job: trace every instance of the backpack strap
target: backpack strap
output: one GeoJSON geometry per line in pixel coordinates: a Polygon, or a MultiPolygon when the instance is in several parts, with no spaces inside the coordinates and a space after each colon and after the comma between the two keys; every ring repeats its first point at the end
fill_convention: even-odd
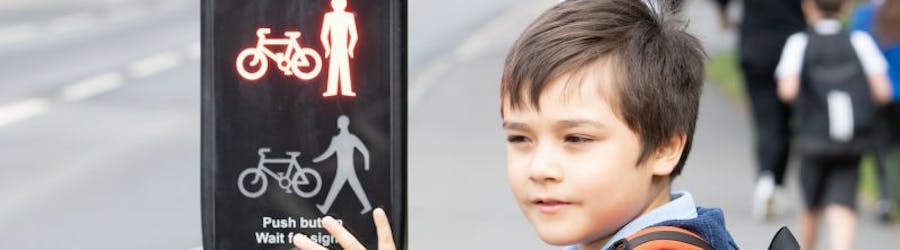
{"type": "Polygon", "coordinates": [[[655,226],[646,228],[618,241],[613,244],[612,249],[619,250],[657,250],[661,249],[672,250],[714,250],[714,248],[701,237],[687,230],[681,228],[669,226],[655,226]]]}

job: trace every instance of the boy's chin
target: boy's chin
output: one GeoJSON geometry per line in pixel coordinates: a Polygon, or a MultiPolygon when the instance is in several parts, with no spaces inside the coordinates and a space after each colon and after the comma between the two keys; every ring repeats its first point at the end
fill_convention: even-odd
{"type": "Polygon", "coordinates": [[[601,223],[588,223],[586,219],[576,218],[555,218],[551,219],[538,216],[533,217],[534,213],[529,219],[536,232],[543,242],[548,244],[558,246],[565,246],[578,245],[593,242],[615,233],[617,227],[612,225],[617,223],[609,223],[609,225],[601,223]]]}
{"type": "Polygon", "coordinates": [[[551,238],[543,236],[541,236],[541,239],[546,243],[550,245],[564,247],[562,246],[567,246],[578,245],[579,241],[574,241],[570,239],[563,239],[551,238]]]}
{"type": "Polygon", "coordinates": [[[585,236],[580,234],[570,226],[560,225],[557,223],[548,223],[538,224],[541,222],[532,222],[540,238],[546,243],[551,245],[560,246],[576,245],[580,243],[584,240],[585,236]]]}

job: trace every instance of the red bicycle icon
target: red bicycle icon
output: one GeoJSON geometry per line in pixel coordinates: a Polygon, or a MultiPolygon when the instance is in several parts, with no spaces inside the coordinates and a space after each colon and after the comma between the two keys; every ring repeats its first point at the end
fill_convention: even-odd
{"type": "Polygon", "coordinates": [[[265,37],[271,32],[271,28],[259,28],[256,33],[258,38],[256,46],[242,50],[239,54],[236,60],[236,67],[239,74],[247,80],[256,80],[260,78],[267,72],[268,66],[268,62],[267,57],[276,62],[279,69],[286,75],[293,75],[303,80],[308,80],[317,76],[321,70],[322,64],[321,56],[313,49],[301,47],[297,40],[301,34],[299,31],[287,31],[283,33],[287,38],[275,39],[265,37]],[[286,46],[285,52],[274,52],[267,47],[272,45],[286,46]]]}

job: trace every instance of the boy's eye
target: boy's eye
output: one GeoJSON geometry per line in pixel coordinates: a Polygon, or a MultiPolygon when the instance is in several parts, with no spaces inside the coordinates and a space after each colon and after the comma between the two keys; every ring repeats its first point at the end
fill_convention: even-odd
{"type": "Polygon", "coordinates": [[[586,137],[574,135],[568,135],[566,136],[565,137],[565,142],[574,143],[586,143],[591,142],[594,140],[586,137]]]}
{"type": "Polygon", "coordinates": [[[507,136],[507,141],[514,144],[519,143],[526,142],[527,140],[528,139],[524,136],[518,135],[507,136]]]}

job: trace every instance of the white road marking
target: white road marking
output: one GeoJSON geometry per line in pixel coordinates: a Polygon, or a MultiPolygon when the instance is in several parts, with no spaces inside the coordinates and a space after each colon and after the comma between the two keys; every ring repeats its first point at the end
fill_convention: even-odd
{"type": "Polygon", "coordinates": [[[48,33],[54,34],[58,34],[67,33],[75,31],[89,28],[96,25],[99,22],[96,16],[90,13],[86,12],[76,13],[63,16],[52,19],[49,23],[46,29],[48,33]]]}
{"type": "Polygon", "coordinates": [[[49,101],[42,98],[32,98],[8,105],[4,106],[0,106],[0,127],[12,124],[41,114],[46,112],[49,106],[49,101]]]}
{"type": "Polygon", "coordinates": [[[63,89],[60,97],[63,101],[70,102],[74,102],[84,100],[92,97],[112,90],[122,85],[123,81],[121,74],[114,72],[110,72],[77,82],[68,86],[63,89]]]}
{"type": "Polygon", "coordinates": [[[31,40],[37,37],[39,32],[38,26],[34,24],[27,23],[8,27],[0,28],[0,45],[5,45],[17,43],[26,41],[31,40]]]}
{"type": "MultiPolygon", "coordinates": [[[[59,95],[50,99],[35,97],[0,107],[0,127],[25,120],[47,112],[50,106],[51,101],[76,102],[85,100],[110,91],[122,86],[129,77],[119,72],[109,72],[73,83],[61,89],[59,95]]],[[[192,60],[200,58],[200,41],[194,41],[185,46],[181,55],[173,51],[163,52],[137,61],[131,65],[129,73],[131,78],[140,78],[150,76],[171,68],[178,66],[183,57],[192,60]]],[[[28,28],[20,28],[27,30],[28,28]]]]}
{"type": "Polygon", "coordinates": [[[160,53],[135,62],[131,67],[130,71],[133,77],[138,78],[149,76],[174,67],[178,65],[180,60],[178,53],[171,51],[160,53]]]}

